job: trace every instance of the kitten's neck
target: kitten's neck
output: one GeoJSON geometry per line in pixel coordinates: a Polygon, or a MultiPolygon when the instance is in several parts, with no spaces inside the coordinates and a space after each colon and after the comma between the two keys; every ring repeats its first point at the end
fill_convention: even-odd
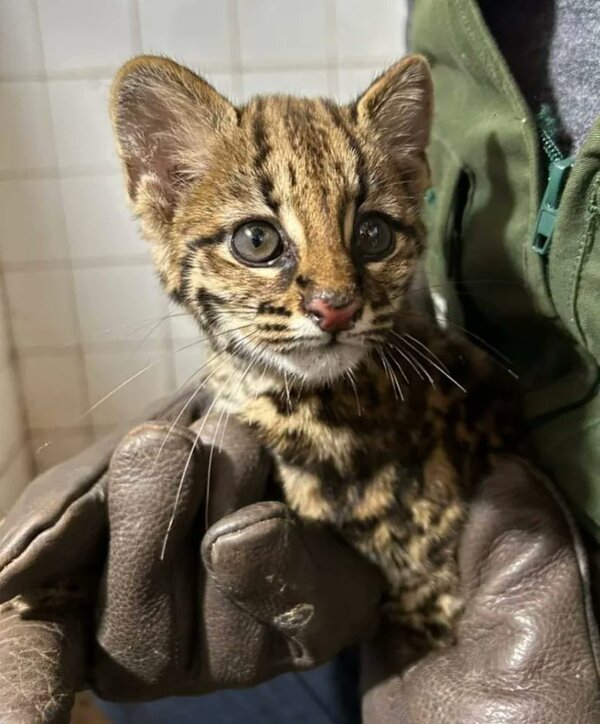
{"type": "Polygon", "coordinates": [[[292,382],[258,362],[251,362],[233,355],[225,351],[213,351],[206,364],[202,384],[209,393],[215,408],[234,414],[239,413],[248,402],[261,396],[267,394],[281,393],[288,385],[288,390],[293,386],[292,382]]]}

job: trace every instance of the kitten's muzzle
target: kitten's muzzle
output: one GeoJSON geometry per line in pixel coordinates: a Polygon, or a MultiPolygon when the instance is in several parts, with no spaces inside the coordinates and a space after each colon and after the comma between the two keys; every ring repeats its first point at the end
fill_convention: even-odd
{"type": "Polygon", "coordinates": [[[363,304],[361,300],[355,297],[351,298],[336,299],[333,297],[316,296],[304,302],[304,309],[322,331],[331,333],[349,329],[353,327],[362,310],[363,304]]]}

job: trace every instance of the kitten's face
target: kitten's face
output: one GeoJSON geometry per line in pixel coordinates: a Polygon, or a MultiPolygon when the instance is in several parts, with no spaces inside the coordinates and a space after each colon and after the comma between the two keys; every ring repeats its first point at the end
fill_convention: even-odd
{"type": "Polygon", "coordinates": [[[354,368],[373,345],[382,342],[393,321],[406,304],[406,292],[421,249],[422,232],[418,208],[427,176],[424,154],[431,110],[429,75],[421,59],[407,59],[383,76],[353,106],[339,107],[327,101],[279,97],[258,98],[237,110],[198,77],[167,60],[142,58],[125,65],[113,88],[113,118],[129,184],[129,193],[146,234],[155,242],[154,254],[159,273],[168,292],[191,311],[216,346],[310,385],[334,379],[354,368]]]}

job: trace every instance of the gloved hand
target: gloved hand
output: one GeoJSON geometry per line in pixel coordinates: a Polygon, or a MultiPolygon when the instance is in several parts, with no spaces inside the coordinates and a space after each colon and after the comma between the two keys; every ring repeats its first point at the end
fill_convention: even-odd
{"type": "Polygon", "coordinates": [[[201,445],[192,453],[196,432],[187,426],[199,412],[191,408],[164,440],[182,403],[177,404],[127,433],[121,441],[114,437],[40,477],[25,492],[0,528],[0,627],[0,722],[67,722],[74,692],[88,685],[109,700],[149,700],[169,695],[200,694],[221,688],[252,685],[285,671],[312,667],[334,656],[341,649],[375,633],[381,585],[379,574],[325,529],[297,522],[282,503],[261,503],[270,464],[246,430],[230,420],[212,462],[208,519],[213,525],[205,532],[206,484],[210,442],[215,439],[215,418],[206,418],[201,445]]]}
{"type": "Polygon", "coordinates": [[[595,724],[600,721],[600,646],[597,625],[592,612],[588,569],[581,541],[567,511],[545,478],[520,460],[504,458],[479,486],[461,542],[459,563],[467,607],[459,625],[457,646],[434,653],[411,664],[409,653],[391,630],[382,630],[375,641],[366,647],[363,659],[364,686],[363,715],[364,724],[595,724]]]}
{"type": "MultiPolygon", "coordinates": [[[[199,693],[223,686],[251,684],[284,670],[317,664],[374,627],[380,582],[376,574],[324,531],[293,522],[280,504],[256,504],[224,518],[203,537],[204,568],[196,557],[202,532],[202,507],[207,452],[191,457],[163,561],[160,554],[179,484],[193,441],[187,428],[177,426],[166,451],[167,469],[153,464],[168,426],[154,422],[128,434],[113,458],[110,474],[99,481],[114,441],[41,478],[14,509],[0,537],[0,594],[5,598],[21,591],[33,591],[30,613],[17,615],[24,602],[9,603],[0,621],[0,720],[5,721],[59,721],[68,711],[73,691],[83,686],[85,675],[101,695],[115,699],[149,699],[177,693],[199,693]],[[103,575],[95,622],[92,603],[99,573],[103,575]],[[106,519],[110,527],[108,556],[103,553],[106,519]]],[[[520,462],[506,459],[481,483],[461,545],[460,564],[467,604],[456,647],[410,664],[410,654],[389,629],[364,648],[363,669],[365,677],[364,716],[366,724],[440,724],[564,722],[591,723],[600,720],[597,631],[591,613],[585,556],[572,522],[541,476],[520,462]]],[[[255,446],[241,429],[230,428],[223,447],[229,453],[215,458],[210,517],[215,520],[230,507],[261,496],[265,472],[255,446]]]]}

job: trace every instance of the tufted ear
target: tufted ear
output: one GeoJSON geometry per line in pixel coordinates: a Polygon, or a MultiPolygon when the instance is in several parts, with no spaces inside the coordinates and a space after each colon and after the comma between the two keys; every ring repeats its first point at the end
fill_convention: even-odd
{"type": "Polygon", "coordinates": [[[206,168],[213,148],[220,135],[236,124],[237,110],[208,83],[191,71],[166,58],[151,56],[140,56],[126,63],[119,71],[112,85],[110,107],[111,116],[118,149],[126,176],[128,195],[145,231],[151,236],[161,236],[172,217],[178,198],[191,181],[199,179],[206,168]]]}
{"type": "Polygon", "coordinates": [[[368,124],[379,134],[383,141],[394,152],[401,156],[420,155],[424,153],[429,141],[433,110],[433,87],[429,66],[425,58],[419,55],[410,55],[397,62],[375,80],[356,102],[355,108],[359,123],[368,124]]]}

